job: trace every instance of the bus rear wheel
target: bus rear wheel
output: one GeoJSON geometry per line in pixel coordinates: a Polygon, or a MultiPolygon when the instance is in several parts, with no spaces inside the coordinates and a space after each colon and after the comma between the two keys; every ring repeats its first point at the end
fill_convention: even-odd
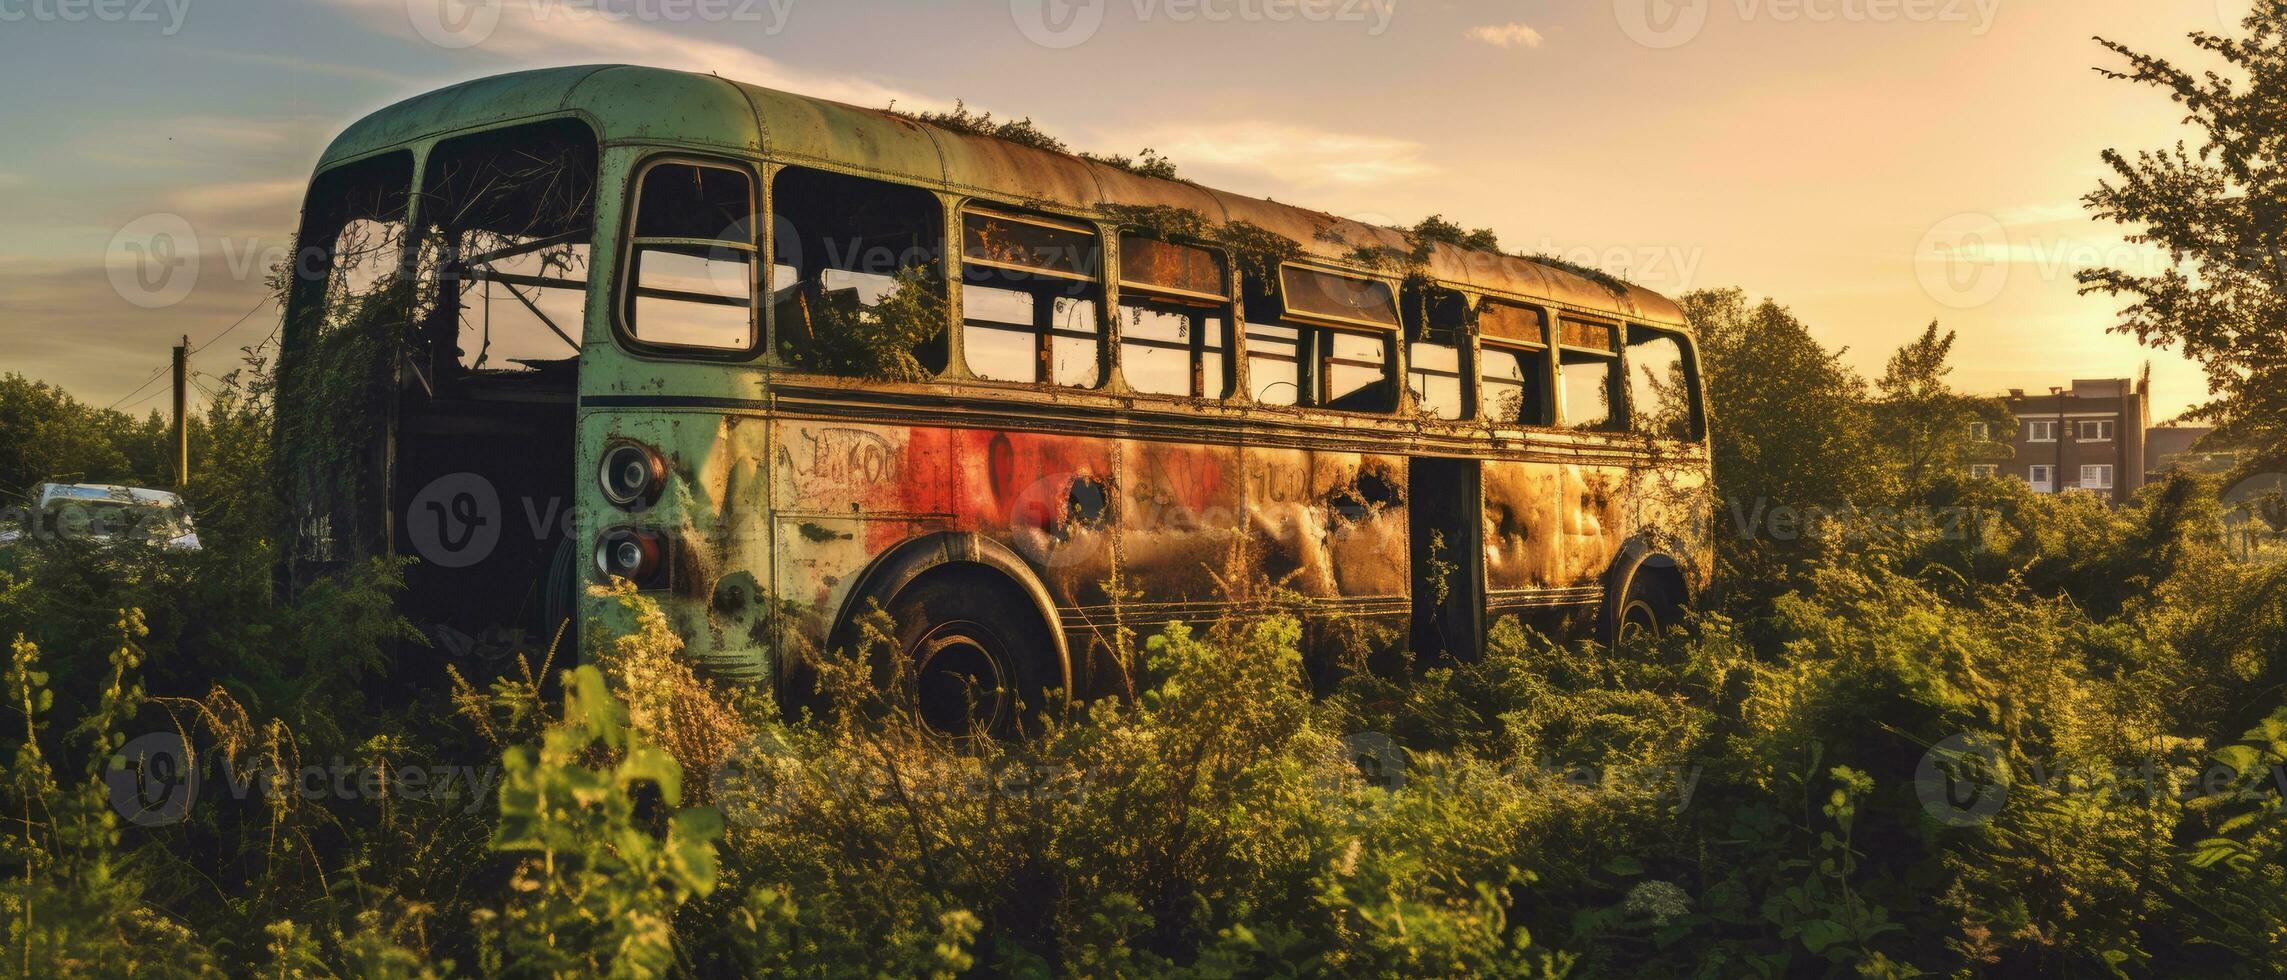
{"type": "Polygon", "coordinates": [[[1640,570],[1632,576],[1626,593],[1614,613],[1609,638],[1613,646],[1660,639],[1670,629],[1681,625],[1684,597],[1674,583],[1667,576],[1640,570]]]}
{"type": "Polygon", "coordinates": [[[930,575],[900,591],[887,610],[897,627],[897,664],[883,664],[909,699],[918,721],[935,732],[953,737],[981,734],[1004,739],[1022,738],[1035,724],[1034,718],[1050,707],[1053,646],[1036,610],[1012,587],[963,575],[930,575]]]}

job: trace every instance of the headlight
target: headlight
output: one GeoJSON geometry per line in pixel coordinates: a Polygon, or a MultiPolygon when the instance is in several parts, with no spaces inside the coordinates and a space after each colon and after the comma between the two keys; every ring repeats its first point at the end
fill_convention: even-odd
{"type": "Polygon", "coordinates": [[[663,537],[656,532],[622,528],[605,532],[598,540],[594,558],[597,571],[606,577],[617,576],[635,582],[640,588],[657,585],[663,569],[666,549],[663,537]]]}
{"type": "Polygon", "coordinates": [[[632,443],[620,443],[610,447],[602,458],[599,475],[600,486],[607,500],[618,507],[630,509],[650,504],[657,500],[664,485],[666,474],[665,462],[654,450],[632,443]]]}

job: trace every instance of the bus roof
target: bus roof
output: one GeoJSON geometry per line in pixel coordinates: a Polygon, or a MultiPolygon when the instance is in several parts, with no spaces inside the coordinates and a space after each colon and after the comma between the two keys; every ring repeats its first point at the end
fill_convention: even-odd
{"type": "MultiPolygon", "coordinates": [[[[1294,240],[1308,257],[1343,267],[1352,248],[1383,246],[1403,252],[1411,247],[1400,231],[1294,206],[1219,191],[1186,181],[1145,177],[1079,157],[929,125],[880,109],[858,107],[692,73],[622,64],[532,70],[479,79],[424,94],[367,115],[334,139],[318,169],[462,130],[575,113],[594,127],[602,144],[659,144],[763,156],[782,162],[820,164],[952,192],[991,195],[1101,215],[1112,206],[1186,208],[1217,224],[1243,220],[1294,240]]],[[[1545,262],[1439,244],[1428,261],[1428,274],[1441,281],[1597,314],[1682,329],[1685,319],[1677,304],[1653,291],[1626,284],[1607,285],[1545,262]]]]}

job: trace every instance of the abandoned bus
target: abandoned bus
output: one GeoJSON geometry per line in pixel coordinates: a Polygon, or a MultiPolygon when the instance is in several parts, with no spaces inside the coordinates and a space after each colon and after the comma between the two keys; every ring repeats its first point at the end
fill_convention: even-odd
{"type": "Polygon", "coordinates": [[[1468,657],[1500,616],[1613,634],[1668,625],[1708,580],[1706,417],[1693,342],[1678,306],[1645,290],[1547,263],[1486,252],[878,111],[663,69],[605,66],[530,71],[461,84],[381,110],[350,127],[323,155],[305,204],[280,366],[278,446],[294,528],[287,588],[379,555],[411,556],[405,612],[447,652],[545,642],[561,623],[609,615],[617,603],[584,587],[623,578],[656,600],[698,664],[717,677],[795,692],[812,657],[851,643],[855,622],[878,605],[894,622],[902,672],[932,725],[1012,728],[1060,698],[1118,691],[1116,629],[1208,620],[1239,605],[1297,610],[1315,663],[1348,648],[1468,657]]]}

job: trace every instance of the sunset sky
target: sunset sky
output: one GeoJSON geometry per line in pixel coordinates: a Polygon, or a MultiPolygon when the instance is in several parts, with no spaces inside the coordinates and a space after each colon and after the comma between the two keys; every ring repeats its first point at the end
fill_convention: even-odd
{"type": "Polygon", "coordinates": [[[1166,153],[1191,180],[1386,223],[1409,224],[1430,212],[1496,230],[1509,249],[1557,252],[1667,292],[1733,286],[1786,303],[1867,374],[1932,319],[1960,332],[1956,385],[1981,392],[2129,375],[2151,359],[2159,418],[2204,397],[2201,373],[2177,356],[2107,332],[2115,302],[2078,296],[2072,272],[2095,264],[2152,261],[2082,215],[2077,201],[2101,176],[2101,149],[2159,146],[2178,138],[2177,112],[2158,94],[2097,77],[2097,34],[2170,56],[2193,57],[2186,33],[2234,29],[2245,0],[1617,0],[1472,3],[1416,0],[994,0],[899,4],[814,0],[467,0],[258,0],[125,0],[121,20],[63,18],[78,0],[0,0],[0,300],[0,369],[60,383],[94,404],[149,410],[164,383],[126,397],[163,365],[174,337],[221,338],[196,358],[202,372],[220,374],[277,325],[277,310],[262,304],[262,271],[287,241],[310,168],[329,138],[362,114],[425,90],[492,73],[545,65],[628,62],[697,70],[866,105],[970,106],[1033,120],[1080,150],[1166,153]],[[135,287],[136,259],[178,217],[197,237],[197,275],[180,299],[135,287]]]}

